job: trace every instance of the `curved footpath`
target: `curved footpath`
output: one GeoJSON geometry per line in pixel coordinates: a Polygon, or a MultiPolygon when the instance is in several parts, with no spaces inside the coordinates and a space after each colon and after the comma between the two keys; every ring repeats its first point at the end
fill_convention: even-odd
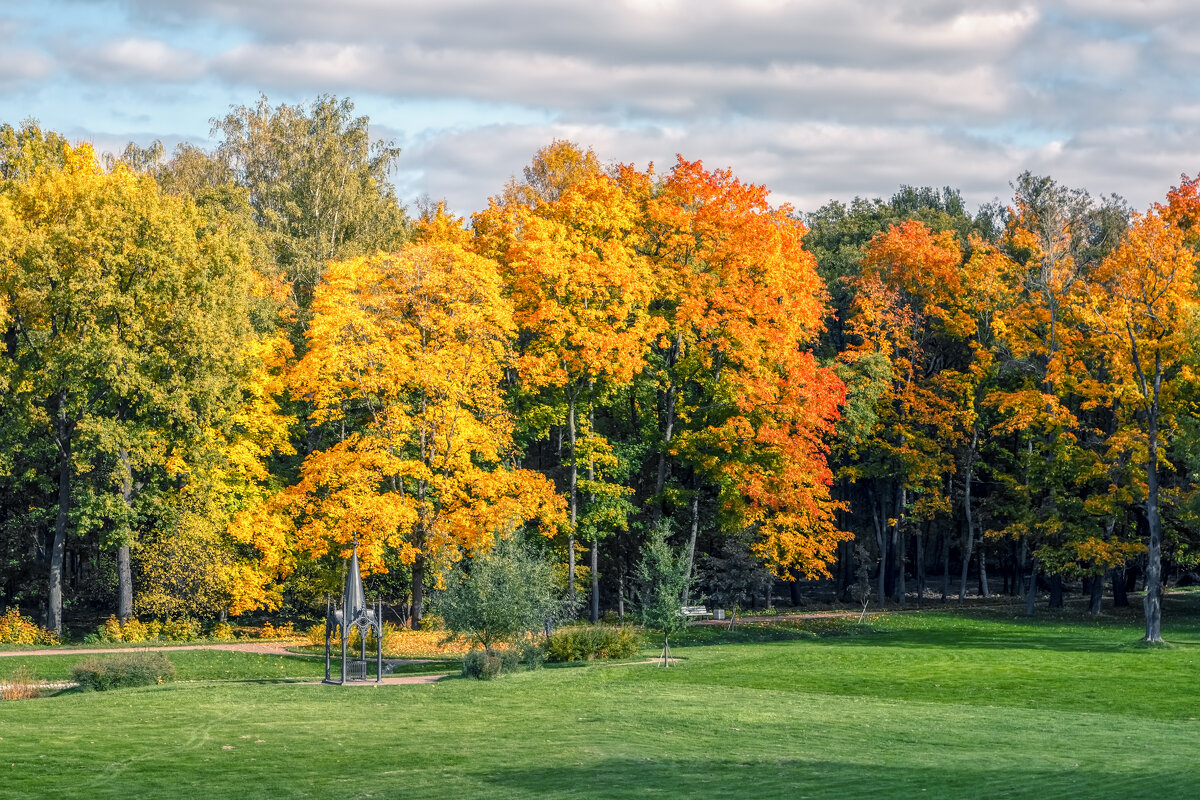
{"type": "MultiPolygon", "coordinates": [[[[168,644],[158,645],[114,647],[96,648],[82,648],[66,647],[25,650],[0,650],[0,657],[17,656],[74,655],[104,654],[137,651],[154,651],[221,650],[276,655],[308,656],[313,654],[296,653],[285,649],[303,644],[298,640],[286,641],[256,641],[225,643],[209,643],[172,645],[168,644]]],[[[396,661],[396,663],[427,663],[422,660],[396,661]]]]}
{"type": "MultiPolygon", "coordinates": [[[[135,651],[159,651],[220,650],[255,653],[270,655],[288,655],[306,657],[320,657],[316,654],[294,652],[286,648],[304,645],[304,640],[279,640],[275,641],[250,641],[226,643],[170,644],[138,646],[135,642],[132,646],[89,648],[66,647],[16,650],[0,650],[0,657],[11,656],[81,655],[117,653],[135,651]]],[[[861,611],[842,610],[813,613],[737,616],[737,624],[856,617],[863,615],[861,611]]],[[[397,665],[425,663],[437,663],[429,659],[386,659],[397,665]]],[[[915,608],[899,609],[871,610],[866,613],[867,617],[904,611],[915,611],[920,610],[915,608]]],[[[729,625],[729,617],[723,620],[708,619],[694,620],[692,624],[709,625],[729,625]]]]}
{"type": "MultiPolygon", "coordinates": [[[[131,652],[164,652],[198,650],[218,650],[253,653],[265,655],[284,655],[319,658],[317,654],[296,653],[287,649],[304,643],[297,640],[286,641],[217,643],[136,647],[80,648],[47,648],[28,650],[10,650],[0,651],[0,657],[11,656],[83,655],[131,652]]],[[[426,675],[385,675],[381,681],[353,682],[344,685],[349,686],[403,685],[432,683],[448,676],[449,672],[426,675]]],[[[439,663],[430,659],[385,659],[385,664],[395,666],[439,663]]],[[[39,688],[49,690],[61,690],[78,686],[73,682],[58,681],[54,682],[38,682],[39,688]]],[[[320,681],[302,681],[301,685],[327,685],[320,681]]],[[[0,682],[0,689],[7,688],[5,683],[0,682]]]]}

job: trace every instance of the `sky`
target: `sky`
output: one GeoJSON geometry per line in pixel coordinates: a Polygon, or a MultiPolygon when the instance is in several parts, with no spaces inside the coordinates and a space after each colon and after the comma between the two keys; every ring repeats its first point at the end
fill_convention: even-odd
{"type": "Polygon", "coordinates": [[[350,98],[377,138],[395,140],[403,149],[393,181],[402,200],[443,199],[459,215],[477,211],[545,145],[558,138],[593,148],[601,160],[669,169],[678,154],[770,188],[772,202],[811,212],[831,200],[891,196],[901,185],[957,187],[970,205],[1009,199],[1014,178],[1026,169],[1098,195],[1120,194],[1139,210],[1200,167],[1200,4],[1190,0],[1063,0],[1052,2],[921,0],[734,0],[506,0],[502,3],[432,0],[0,0],[0,123],[26,120],[118,153],[126,142],[213,145],[210,120],[265,94],[272,103],[307,103],[323,93],[350,98]]]}

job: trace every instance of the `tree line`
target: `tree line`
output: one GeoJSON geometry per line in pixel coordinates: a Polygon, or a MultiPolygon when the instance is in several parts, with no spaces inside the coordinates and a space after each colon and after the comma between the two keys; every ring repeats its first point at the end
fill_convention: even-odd
{"type": "Polygon", "coordinates": [[[522,532],[554,557],[564,594],[593,619],[630,601],[639,551],[651,530],[669,529],[702,593],[725,605],[745,604],[785,583],[819,578],[841,597],[903,603],[910,592],[966,595],[969,572],[989,594],[989,569],[1032,607],[1040,584],[1060,603],[1063,580],[1084,580],[1097,612],[1105,580],[1120,603],[1138,575],[1145,585],[1146,639],[1160,639],[1163,569],[1186,573],[1195,565],[1194,429],[1197,181],[1185,178],[1145,214],[1028,173],[1014,180],[1012,205],[988,204],[972,215],[954,189],[903,188],[890,199],[832,203],[810,214],[769,204],[767,189],[680,157],[668,170],[609,164],[570,142],[553,141],[468,221],[430,202],[408,217],[386,177],[400,152],[391,142],[373,142],[350,102],[323,96],[307,106],[243,106],[214,121],[215,149],[136,147],[103,158],[31,123],[0,128],[0,442],[0,589],[4,605],[39,606],[54,630],[71,604],[166,618],[307,609],[335,585],[352,540],[376,587],[420,623],[426,594],[453,564],[492,546],[496,532],[522,532]]]}

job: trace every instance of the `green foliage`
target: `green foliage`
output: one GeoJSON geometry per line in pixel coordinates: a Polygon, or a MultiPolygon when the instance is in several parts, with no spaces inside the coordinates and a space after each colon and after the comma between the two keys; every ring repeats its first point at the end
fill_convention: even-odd
{"type": "Polygon", "coordinates": [[[558,629],[551,634],[546,645],[546,652],[549,660],[562,662],[579,661],[589,661],[599,659],[627,659],[636,654],[640,646],[640,638],[632,628],[601,625],[591,626],[571,626],[558,629]]]}
{"type": "Polygon", "coordinates": [[[387,177],[400,152],[392,141],[370,141],[368,117],[353,115],[354,104],[325,94],[306,106],[281,104],[273,109],[264,95],[253,107],[235,107],[224,117],[213,121],[213,132],[222,136],[214,157],[248,193],[256,221],[266,233],[277,265],[290,280],[299,308],[307,308],[327,261],[395,249],[407,235],[407,222],[387,177]]]}
{"type": "Polygon", "coordinates": [[[23,121],[18,128],[8,123],[0,124],[0,180],[24,180],[39,169],[61,167],[64,161],[64,152],[69,143],[65,137],[53,131],[43,131],[34,119],[23,121]]]}
{"type": "Polygon", "coordinates": [[[84,690],[104,691],[114,689],[161,684],[174,681],[176,677],[176,667],[164,653],[134,652],[102,657],[90,657],[80,662],[72,668],[72,676],[84,690]]]}
{"type": "Polygon", "coordinates": [[[541,629],[558,604],[550,564],[529,547],[513,537],[500,537],[494,546],[457,568],[447,579],[447,588],[437,600],[436,609],[443,619],[447,630],[476,642],[489,652],[497,642],[511,641],[528,632],[541,629]]]}
{"type": "Polygon", "coordinates": [[[689,584],[687,553],[675,551],[668,542],[669,525],[664,521],[649,530],[636,571],[636,576],[640,584],[640,611],[644,626],[663,632],[664,646],[668,643],[670,636],[684,629],[690,620],[681,615],[684,593],[689,584]]]}
{"type": "Polygon", "coordinates": [[[512,673],[518,669],[520,658],[519,654],[515,649],[493,650],[474,649],[463,658],[462,676],[482,680],[492,680],[504,674],[512,673]]]}
{"type": "Polygon", "coordinates": [[[536,670],[541,668],[547,659],[547,644],[545,639],[535,634],[518,642],[517,651],[521,662],[528,670],[536,670]]]}

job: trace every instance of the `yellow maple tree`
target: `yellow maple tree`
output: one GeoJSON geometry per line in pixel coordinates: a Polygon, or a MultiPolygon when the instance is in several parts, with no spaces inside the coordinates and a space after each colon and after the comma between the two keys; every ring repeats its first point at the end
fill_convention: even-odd
{"type": "Polygon", "coordinates": [[[299,482],[285,492],[282,501],[295,520],[298,546],[315,557],[357,539],[364,571],[385,571],[384,554],[390,550],[412,568],[413,623],[420,621],[426,573],[492,543],[496,530],[535,519],[547,531],[561,520],[561,499],[541,475],[512,467],[512,421],[500,386],[514,331],[511,308],[503,296],[495,262],[450,243],[409,244],[401,251],[331,263],[315,295],[307,351],[291,375],[291,391],[312,403],[312,420],[335,432],[336,443],[305,458],[299,482]]]}

